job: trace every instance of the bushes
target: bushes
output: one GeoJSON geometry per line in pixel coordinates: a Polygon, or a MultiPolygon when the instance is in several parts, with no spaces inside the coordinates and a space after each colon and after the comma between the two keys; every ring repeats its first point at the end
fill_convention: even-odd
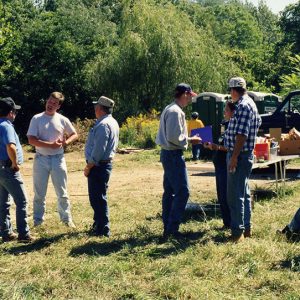
{"type": "Polygon", "coordinates": [[[120,143],[124,145],[132,146],[140,148],[155,148],[155,140],[159,125],[158,111],[153,110],[147,114],[141,114],[136,117],[128,117],[125,123],[121,126],[120,131],[120,143]]]}
{"type": "MultiPolygon", "coordinates": [[[[141,148],[155,148],[155,140],[158,129],[159,123],[158,111],[153,110],[147,114],[141,114],[136,117],[132,116],[127,118],[125,123],[121,126],[120,131],[120,146],[129,146],[141,148]]],[[[95,124],[95,120],[86,118],[81,121],[78,117],[73,124],[77,131],[79,138],[76,142],[71,144],[66,147],[66,152],[79,151],[83,151],[87,138],[90,128],[95,124]]]]}

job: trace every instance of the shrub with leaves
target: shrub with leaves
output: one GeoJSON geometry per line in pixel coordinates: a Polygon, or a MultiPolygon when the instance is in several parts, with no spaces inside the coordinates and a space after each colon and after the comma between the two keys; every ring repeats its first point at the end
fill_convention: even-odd
{"type": "Polygon", "coordinates": [[[140,114],[136,117],[132,116],[127,118],[125,123],[121,126],[120,133],[120,142],[124,145],[126,145],[141,148],[155,148],[155,140],[158,129],[159,123],[158,113],[156,110],[152,110],[149,114],[140,114]]]}

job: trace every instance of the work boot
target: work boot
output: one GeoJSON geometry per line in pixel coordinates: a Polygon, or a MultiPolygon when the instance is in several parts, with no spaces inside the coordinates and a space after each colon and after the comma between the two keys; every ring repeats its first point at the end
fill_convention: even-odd
{"type": "Polygon", "coordinates": [[[12,241],[17,240],[17,236],[16,234],[12,232],[13,233],[11,233],[7,235],[2,236],[2,241],[4,242],[8,242],[12,241]]]}
{"type": "Polygon", "coordinates": [[[233,243],[239,243],[243,241],[244,239],[244,235],[242,234],[240,235],[233,235],[230,237],[230,241],[233,243]]]}
{"type": "Polygon", "coordinates": [[[246,228],[248,229],[245,229],[244,233],[244,237],[247,238],[248,238],[252,237],[252,233],[251,228],[246,228]]]}
{"type": "Polygon", "coordinates": [[[18,238],[18,242],[23,243],[30,243],[35,241],[35,239],[32,235],[28,234],[24,236],[20,236],[19,234],[18,238]]]}

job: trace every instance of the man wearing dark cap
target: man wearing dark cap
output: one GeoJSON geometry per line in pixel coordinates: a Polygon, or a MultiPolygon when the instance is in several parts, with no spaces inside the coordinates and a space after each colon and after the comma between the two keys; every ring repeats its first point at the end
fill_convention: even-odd
{"type": "Polygon", "coordinates": [[[165,238],[172,236],[176,238],[180,238],[179,227],[184,210],[189,197],[189,187],[185,162],[183,155],[183,151],[187,149],[188,141],[200,142],[201,138],[197,136],[189,137],[185,118],[185,114],[182,109],[192,102],[192,97],[196,95],[188,84],[182,83],[175,88],[175,100],[165,108],[161,115],[159,130],[157,135],[156,142],[161,148],[160,158],[163,166],[164,172],[163,183],[164,191],[162,199],[162,215],[164,228],[163,237],[165,238]]]}
{"type": "Polygon", "coordinates": [[[119,136],[119,126],[116,120],[112,116],[114,101],[102,95],[97,102],[93,102],[94,105],[95,115],[97,119],[96,123],[90,131],[86,142],[85,149],[86,166],[84,169],[84,174],[88,180],[88,190],[90,203],[94,211],[94,222],[92,228],[92,233],[97,236],[102,236],[109,237],[110,233],[109,212],[107,198],[107,193],[108,183],[112,169],[112,161],[117,149],[119,136]]]}
{"type": "Polygon", "coordinates": [[[6,242],[18,239],[19,241],[26,242],[31,242],[33,239],[29,231],[29,227],[27,221],[27,198],[22,178],[19,169],[19,165],[23,163],[23,154],[21,145],[18,137],[12,124],[16,116],[17,110],[21,108],[21,107],[15,104],[12,98],[2,98],[0,101],[0,224],[3,242],[6,242]],[[13,231],[9,212],[10,206],[9,193],[15,201],[16,207],[16,218],[18,237],[13,231]]]}

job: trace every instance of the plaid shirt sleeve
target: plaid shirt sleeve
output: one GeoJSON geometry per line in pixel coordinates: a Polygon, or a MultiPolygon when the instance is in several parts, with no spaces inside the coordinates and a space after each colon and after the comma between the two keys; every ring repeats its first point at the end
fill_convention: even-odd
{"type": "Polygon", "coordinates": [[[236,112],[237,116],[237,122],[235,128],[235,134],[239,134],[248,137],[249,134],[251,129],[252,117],[252,112],[247,105],[240,105],[240,106],[236,112]]]}

